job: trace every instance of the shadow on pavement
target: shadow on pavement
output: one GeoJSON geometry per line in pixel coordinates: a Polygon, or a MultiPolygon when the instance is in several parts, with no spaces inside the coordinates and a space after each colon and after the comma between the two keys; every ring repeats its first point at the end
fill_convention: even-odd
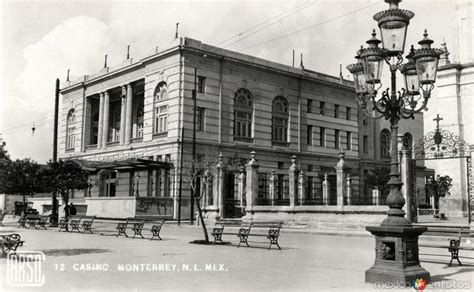
{"type": "Polygon", "coordinates": [[[111,252],[110,250],[106,249],[51,249],[47,250],[42,250],[43,253],[48,256],[72,256],[85,254],[102,253],[111,252]]]}
{"type": "Polygon", "coordinates": [[[459,270],[451,273],[439,275],[432,275],[431,278],[431,282],[438,282],[442,281],[451,280],[450,276],[456,275],[464,273],[472,273],[474,270],[474,268],[463,268],[459,270]]]}

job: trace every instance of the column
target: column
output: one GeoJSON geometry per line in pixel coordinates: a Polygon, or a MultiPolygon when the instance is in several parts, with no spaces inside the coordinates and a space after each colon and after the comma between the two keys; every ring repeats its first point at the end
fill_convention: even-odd
{"type": "Polygon", "coordinates": [[[298,191],[299,205],[304,205],[305,195],[306,191],[305,186],[305,182],[304,175],[302,170],[299,171],[298,182],[298,191]]]}
{"type": "Polygon", "coordinates": [[[341,207],[343,207],[344,203],[344,197],[346,197],[347,196],[346,191],[346,176],[345,171],[347,168],[345,164],[344,157],[345,159],[345,153],[340,151],[339,156],[339,161],[335,166],[337,182],[337,205],[341,207]]]}
{"type": "Polygon", "coordinates": [[[271,170],[271,172],[269,180],[269,193],[270,205],[274,206],[275,196],[275,178],[276,180],[275,170],[271,170]]]}
{"type": "Polygon", "coordinates": [[[243,208],[244,206],[245,187],[245,168],[241,166],[240,171],[238,185],[238,195],[240,203],[240,208],[243,208]]]}
{"type": "Polygon", "coordinates": [[[130,144],[130,140],[132,127],[132,108],[133,102],[132,87],[131,83],[127,85],[126,96],[126,111],[125,128],[124,135],[125,133],[124,141],[125,146],[130,144]]]}
{"type": "Polygon", "coordinates": [[[322,184],[323,194],[323,205],[329,205],[329,188],[330,188],[328,180],[328,175],[326,172],[324,175],[324,180],[322,184]]]}
{"type": "Polygon", "coordinates": [[[218,213],[221,217],[222,216],[223,206],[223,188],[224,184],[223,179],[223,157],[222,153],[219,153],[217,165],[216,163],[216,170],[214,174],[213,185],[213,207],[217,207],[218,209],[218,213]]]}
{"type": "Polygon", "coordinates": [[[247,170],[246,179],[246,203],[247,201],[246,211],[251,211],[254,205],[256,199],[258,195],[258,171],[259,165],[255,159],[256,155],[255,151],[251,151],[251,159],[246,166],[246,172],[247,170]]]}
{"type": "Polygon", "coordinates": [[[352,199],[352,179],[349,174],[347,175],[346,184],[347,201],[347,205],[349,206],[353,204],[352,199]]]}
{"type": "Polygon", "coordinates": [[[102,140],[102,149],[105,149],[107,145],[109,128],[109,115],[110,101],[109,94],[106,90],[104,93],[103,120],[102,140]]]}
{"type": "Polygon", "coordinates": [[[406,203],[403,207],[403,211],[405,211],[407,219],[412,223],[417,222],[417,207],[418,205],[417,200],[417,196],[412,187],[413,186],[412,181],[413,181],[412,164],[411,151],[406,149],[402,145],[402,139],[403,135],[399,135],[398,143],[401,148],[400,153],[400,170],[401,180],[403,184],[401,190],[406,203]]]}
{"type": "Polygon", "coordinates": [[[126,96],[127,90],[125,85],[122,86],[121,103],[120,130],[120,145],[124,145],[125,143],[125,137],[126,117],[126,96]]]}
{"type": "Polygon", "coordinates": [[[97,148],[100,149],[102,148],[102,143],[103,129],[104,111],[104,92],[100,93],[99,113],[99,118],[98,133],[97,148]]]}
{"type": "Polygon", "coordinates": [[[298,168],[296,164],[296,155],[291,156],[291,163],[292,163],[289,169],[289,191],[290,207],[294,207],[295,205],[295,196],[297,196],[297,182],[298,168]]]}

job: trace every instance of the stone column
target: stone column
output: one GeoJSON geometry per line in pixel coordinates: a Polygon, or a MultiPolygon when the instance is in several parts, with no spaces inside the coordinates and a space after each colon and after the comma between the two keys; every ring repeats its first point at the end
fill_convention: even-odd
{"type": "Polygon", "coordinates": [[[344,203],[344,199],[347,195],[346,190],[346,176],[345,171],[347,168],[345,164],[344,157],[345,159],[345,153],[340,151],[339,156],[339,161],[335,166],[337,182],[337,205],[341,207],[343,207],[344,203]]]}
{"type": "Polygon", "coordinates": [[[270,205],[274,206],[275,196],[275,178],[276,180],[275,170],[271,170],[271,174],[269,180],[269,193],[270,205]]]}
{"type": "Polygon", "coordinates": [[[330,189],[329,191],[330,186],[328,180],[328,175],[326,172],[324,175],[324,180],[322,184],[323,194],[323,205],[329,205],[329,195],[330,189]]]}
{"type": "Polygon", "coordinates": [[[238,195],[240,203],[240,208],[243,208],[244,206],[245,187],[245,168],[241,166],[240,170],[238,188],[238,195]]]}
{"type": "Polygon", "coordinates": [[[373,203],[378,206],[380,205],[380,191],[376,188],[372,190],[373,203]]]}
{"type": "Polygon", "coordinates": [[[127,90],[125,85],[122,86],[121,103],[120,130],[120,145],[124,145],[125,143],[125,137],[126,117],[126,96],[127,90]]]}
{"type": "Polygon", "coordinates": [[[300,170],[298,178],[298,191],[299,205],[304,205],[306,191],[305,184],[305,178],[302,170],[300,170]]]}
{"type": "Polygon", "coordinates": [[[256,199],[258,195],[258,170],[259,166],[255,158],[256,154],[254,150],[251,153],[251,159],[246,166],[246,203],[247,201],[246,211],[252,211],[255,201],[255,197],[256,199]]]}
{"type": "Polygon", "coordinates": [[[402,141],[403,135],[399,135],[398,140],[400,149],[400,170],[401,180],[403,184],[401,190],[406,203],[403,207],[403,211],[405,211],[407,219],[412,223],[417,223],[417,197],[412,187],[413,176],[412,169],[412,164],[411,151],[406,149],[403,146],[402,141]]]}
{"type": "Polygon", "coordinates": [[[353,204],[352,199],[352,179],[348,173],[346,181],[346,185],[347,191],[346,189],[347,195],[347,205],[349,206],[353,204]]]}
{"type": "Polygon", "coordinates": [[[295,205],[295,196],[297,196],[297,182],[298,168],[296,164],[296,155],[291,156],[291,163],[292,163],[289,169],[289,191],[290,207],[294,207],[295,205]]]}
{"type": "Polygon", "coordinates": [[[103,121],[102,140],[102,149],[105,149],[107,145],[108,140],[109,126],[109,119],[110,99],[109,94],[106,90],[104,93],[103,121]]]}
{"type": "Polygon", "coordinates": [[[223,169],[223,157],[222,153],[219,153],[217,165],[216,163],[216,169],[213,181],[214,190],[213,191],[213,207],[216,207],[219,215],[222,216],[223,208],[223,199],[224,183],[223,178],[224,180],[223,169]]]}
{"type": "Polygon", "coordinates": [[[125,128],[124,135],[125,133],[124,142],[125,146],[130,144],[130,140],[132,128],[132,115],[133,107],[132,109],[133,102],[132,87],[131,83],[127,85],[126,96],[126,111],[125,128]]]}
{"type": "Polygon", "coordinates": [[[104,111],[104,92],[100,93],[99,113],[99,118],[98,133],[97,148],[100,149],[102,148],[102,143],[103,129],[104,111]]]}

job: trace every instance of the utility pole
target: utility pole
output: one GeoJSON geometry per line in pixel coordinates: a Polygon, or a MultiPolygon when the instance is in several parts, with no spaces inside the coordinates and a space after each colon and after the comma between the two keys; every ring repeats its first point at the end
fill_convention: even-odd
{"type": "Polygon", "coordinates": [[[194,204],[195,194],[196,184],[195,169],[194,165],[196,162],[196,122],[197,100],[197,67],[195,67],[194,74],[194,90],[192,91],[193,101],[193,131],[192,154],[193,163],[192,168],[192,181],[193,187],[191,191],[191,204],[190,208],[191,212],[191,225],[193,225],[194,221],[194,204]]]}
{"type": "MultiPolygon", "coordinates": [[[[60,81],[57,77],[55,87],[55,104],[54,115],[53,150],[53,162],[57,162],[57,154],[58,126],[59,103],[60,81]]],[[[52,210],[50,220],[50,226],[55,227],[58,223],[58,201],[56,197],[56,192],[52,192],[52,210]]],[[[68,71],[68,80],[69,78],[69,69],[68,71]]]]}
{"type": "Polygon", "coordinates": [[[181,140],[180,159],[180,173],[179,184],[178,203],[178,226],[180,226],[181,222],[181,215],[182,195],[182,190],[183,170],[183,159],[184,139],[184,125],[181,129],[181,140]]]}

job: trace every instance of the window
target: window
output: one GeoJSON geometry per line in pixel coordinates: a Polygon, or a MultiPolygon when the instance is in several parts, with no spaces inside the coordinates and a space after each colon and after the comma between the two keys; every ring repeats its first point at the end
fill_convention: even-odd
{"type": "Polygon", "coordinates": [[[309,125],[307,127],[307,145],[313,145],[313,127],[309,125]]]}
{"type": "Polygon", "coordinates": [[[284,162],[277,162],[277,169],[283,169],[284,165],[284,162]]]}
{"type": "Polygon", "coordinates": [[[75,145],[75,111],[76,110],[72,109],[68,112],[66,123],[66,148],[67,150],[72,149],[74,149],[75,145]]]}
{"type": "MultiPolygon", "coordinates": [[[[154,109],[153,132],[155,134],[162,134],[167,132],[168,119],[168,105],[165,105],[161,102],[168,99],[168,94],[166,82],[160,82],[155,89],[154,98],[154,109]]],[[[143,125],[142,128],[143,130],[143,125]]]]}
{"type": "Polygon", "coordinates": [[[307,165],[307,170],[308,172],[312,172],[313,170],[313,165],[307,165]]]}
{"type": "Polygon", "coordinates": [[[119,141],[120,137],[121,114],[121,108],[115,104],[114,105],[111,119],[111,123],[109,128],[108,137],[108,141],[112,142],[119,141]]]}
{"type": "Polygon", "coordinates": [[[324,115],[325,102],[321,101],[320,102],[319,109],[319,113],[320,115],[324,115]]]}
{"type": "Polygon", "coordinates": [[[326,132],[324,127],[320,127],[320,146],[323,147],[325,146],[325,132],[326,132]]]}
{"type": "Polygon", "coordinates": [[[346,140],[347,150],[351,150],[352,148],[352,133],[348,131],[346,133],[346,140]]]}
{"type": "Polygon", "coordinates": [[[307,113],[312,113],[313,100],[309,99],[307,101],[307,113]]]}
{"type": "Polygon", "coordinates": [[[280,142],[286,143],[288,140],[288,121],[289,115],[288,108],[288,104],[286,100],[283,96],[278,96],[274,98],[272,109],[272,142],[282,143],[280,142]]]}
{"type": "Polygon", "coordinates": [[[380,152],[381,158],[386,158],[390,157],[390,131],[386,129],[385,129],[381,131],[380,138],[380,152]]]}
{"type": "Polygon", "coordinates": [[[369,136],[365,135],[363,137],[363,151],[364,153],[368,153],[368,137],[369,136]]]}
{"type": "Polygon", "coordinates": [[[205,82],[206,78],[202,76],[198,76],[198,83],[197,87],[198,93],[205,93],[205,82]]]}
{"type": "Polygon", "coordinates": [[[362,120],[363,125],[367,125],[367,120],[368,119],[364,118],[362,120]]]}
{"type": "Polygon", "coordinates": [[[339,105],[335,104],[334,107],[334,116],[335,118],[339,118],[339,107],[340,109],[339,105]]]}
{"type": "Polygon", "coordinates": [[[346,107],[346,120],[351,120],[351,109],[350,107],[346,107]]]}
{"type": "Polygon", "coordinates": [[[253,99],[251,93],[247,89],[241,88],[235,94],[234,103],[235,101],[234,118],[234,140],[238,140],[246,142],[252,142],[252,126],[253,104],[253,99]]]}
{"type": "Polygon", "coordinates": [[[412,135],[409,133],[405,133],[402,141],[404,149],[409,150],[411,150],[412,149],[413,139],[412,135]]]}
{"type": "Polygon", "coordinates": [[[143,103],[142,103],[138,105],[136,112],[136,118],[135,120],[136,128],[134,137],[136,138],[143,137],[143,129],[144,123],[143,125],[144,115],[144,107],[143,103]]]}
{"type": "Polygon", "coordinates": [[[197,108],[196,117],[196,130],[199,131],[205,131],[205,108],[199,107],[197,108]]]}
{"type": "Polygon", "coordinates": [[[335,146],[333,147],[337,148],[340,148],[340,130],[337,130],[336,128],[335,133],[335,146]]]}
{"type": "Polygon", "coordinates": [[[117,183],[118,185],[117,172],[115,171],[104,171],[100,176],[100,187],[99,196],[102,197],[115,197],[117,183]]]}

